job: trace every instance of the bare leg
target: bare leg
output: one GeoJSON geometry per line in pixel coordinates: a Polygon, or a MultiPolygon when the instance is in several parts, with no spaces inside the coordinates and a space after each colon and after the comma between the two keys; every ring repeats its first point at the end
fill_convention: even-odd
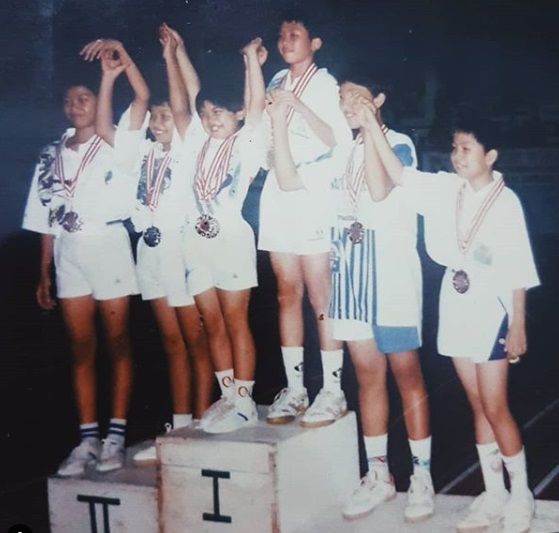
{"type": "Polygon", "coordinates": [[[90,423],[97,421],[96,402],[96,385],[95,362],[96,343],[95,322],[95,302],[91,296],[83,296],[79,297],[59,299],[63,318],[69,338],[72,355],[72,375],[73,387],[80,424],[90,423]]]}
{"type": "Polygon", "coordinates": [[[112,363],[112,417],[126,419],[132,387],[132,362],[130,341],[128,327],[129,296],[106,300],[98,301],[109,353],[112,363]]]}

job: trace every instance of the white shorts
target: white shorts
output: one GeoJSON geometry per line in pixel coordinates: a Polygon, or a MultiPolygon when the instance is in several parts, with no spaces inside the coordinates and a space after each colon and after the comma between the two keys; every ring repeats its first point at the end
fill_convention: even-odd
{"type": "Polygon", "coordinates": [[[233,291],[243,290],[257,286],[256,252],[253,232],[247,221],[241,220],[230,223],[228,227],[223,227],[218,235],[213,238],[206,238],[197,233],[193,224],[186,226],[183,248],[184,259],[187,275],[187,289],[194,296],[199,294],[213,287],[224,290],[233,291]]]}
{"type": "Polygon", "coordinates": [[[330,319],[332,337],[337,340],[344,341],[352,341],[365,340],[374,338],[373,330],[370,324],[361,321],[348,319],[330,319]]]}
{"type": "Polygon", "coordinates": [[[260,204],[259,232],[258,249],[273,252],[291,253],[298,255],[308,255],[330,252],[330,222],[331,212],[322,195],[314,194],[305,189],[287,192],[279,190],[273,169],[268,175],[262,193],[260,204]]]}
{"type": "Polygon", "coordinates": [[[186,272],[182,250],[184,235],[181,229],[168,230],[161,229],[161,241],[156,247],[150,247],[140,237],[137,247],[137,272],[138,282],[143,301],[166,297],[168,305],[178,307],[193,305],[194,301],[187,289],[186,272]]]}
{"type": "Polygon", "coordinates": [[[97,300],[108,300],[138,293],[134,264],[129,236],[124,227],[120,226],[109,227],[100,234],[86,234],[62,232],[54,241],[54,257],[56,273],[57,292],[58,298],[68,298],[91,295],[97,300]]]}
{"type": "Polygon", "coordinates": [[[467,292],[461,294],[456,291],[452,284],[453,271],[449,268],[444,275],[441,286],[439,309],[438,351],[441,355],[468,358],[477,363],[506,358],[504,343],[508,328],[508,316],[502,303],[494,292],[482,279],[477,279],[469,272],[470,282],[470,287],[467,292]]]}

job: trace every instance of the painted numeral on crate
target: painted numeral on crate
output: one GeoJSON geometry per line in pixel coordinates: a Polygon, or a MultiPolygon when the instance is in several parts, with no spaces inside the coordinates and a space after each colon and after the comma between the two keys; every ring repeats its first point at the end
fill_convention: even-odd
{"type": "Polygon", "coordinates": [[[213,480],[213,502],[214,506],[213,513],[204,512],[202,516],[204,521],[209,521],[227,523],[232,523],[232,516],[222,515],[220,512],[219,483],[219,479],[230,479],[231,475],[230,472],[224,471],[219,471],[206,469],[202,469],[201,474],[204,477],[211,477],[213,480]]]}
{"type": "Polygon", "coordinates": [[[95,496],[82,495],[78,494],[77,499],[79,502],[83,502],[89,504],[89,510],[91,533],[110,533],[109,506],[116,506],[120,505],[120,499],[95,496]],[[96,507],[98,504],[102,506],[103,522],[103,528],[102,532],[99,531],[97,526],[96,507]]]}

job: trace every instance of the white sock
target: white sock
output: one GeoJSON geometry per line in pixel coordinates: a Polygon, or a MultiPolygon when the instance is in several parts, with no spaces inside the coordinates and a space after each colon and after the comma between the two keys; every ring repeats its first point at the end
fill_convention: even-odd
{"type": "Polygon", "coordinates": [[[413,461],[413,471],[414,475],[426,473],[430,475],[431,451],[431,435],[423,439],[415,440],[408,439],[413,461]]]}
{"type": "Polygon", "coordinates": [[[100,437],[98,421],[89,423],[80,424],[80,435],[82,441],[94,442],[99,441],[100,437]]]}
{"type": "Polygon", "coordinates": [[[303,375],[304,377],[303,360],[303,347],[283,347],[282,345],[281,349],[284,366],[287,379],[287,387],[295,391],[302,391],[304,388],[303,375]]]}
{"type": "Polygon", "coordinates": [[[110,421],[108,431],[107,438],[124,446],[125,439],[126,419],[115,418],[111,418],[110,421]]]}
{"type": "Polygon", "coordinates": [[[216,371],[215,374],[219,384],[222,397],[229,398],[227,399],[233,400],[235,395],[234,378],[234,372],[232,368],[220,371],[216,371]]]}
{"type": "Polygon", "coordinates": [[[387,434],[377,436],[364,436],[364,442],[369,470],[376,472],[378,479],[389,481],[390,476],[387,459],[387,434]]]}
{"type": "Polygon", "coordinates": [[[190,426],[193,418],[191,414],[174,413],[173,418],[172,426],[173,424],[173,429],[177,429],[190,426]]]}
{"type": "Polygon", "coordinates": [[[333,392],[341,392],[341,380],[343,361],[343,350],[337,350],[327,351],[321,350],[321,356],[323,371],[323,388],[333,392]]]}
{"type": "Polygon", "coordinates": [[[252,393],[254,381],[235,379],[235,388],[236,392],[235,397],[235,404],[237,408],[242,412],[249,410],[252,404],[252,393]]]}
{"type": "Polygon", "coordinates": [[[503,461],[509,476],[512,495],[525,493],[529,491],[525,451],[523,447],[515,456],[502,456],[503,461]]]}
{"type": "Polygon", "coordinates": [[[502,461],[498,446],[496,442],[490,442],[492,443],[480,444],[476,444],[476,446],[479,458],[486,491],[494,494],[504,492],[505,488],[502,466],[502,461]]]}

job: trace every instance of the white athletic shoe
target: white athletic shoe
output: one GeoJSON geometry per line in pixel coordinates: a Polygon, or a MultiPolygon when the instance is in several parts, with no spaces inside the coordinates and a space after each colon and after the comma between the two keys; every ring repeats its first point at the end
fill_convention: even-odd
{"type": "Polygon", "coordinates": [[[306,411],[300,421],[300,426],[308,428],[315,428],[330,425],[347,413],[347,403],[343,391],[330,391],[323,388],[319,392],[312,404],[306,411]]]}
{"type": "Polygon", "coordinates": [[[298,416],[302,415],[308,407],[309,401],[306,387],[300,391],[296,391],[287,387],[281,390],[275,397],[273,402],[269,407],[268,413],[266,419],[267,423],[276,425],[288,423],[292,421],[298,416]]]}
{"type": "Polygon", "coordinates": [[[407,494],[407,504],[404,511],[404,517],[407,522],[413,523],[425,520],[432,516],[434,512],[434,491],[432,481],[430,474],[426,471],[425,473],[416,474],[411,476],[410,481],[410,485],[407,494]]]}
{"type": "Polygon", "coordinates": [[[506,503],[509,495],[508,491],[505,490],[500,493],[484,492],[474,499],[469,508],[468,514],[457,524],[456,529],[458,533],[473,533],[482,532],[501,521],[506,503]]]}
{"type": "Polygon", "coordinates": [[[100,457],[95,469],[100,472],[107,472],[121,468],[123,466],[125,457],[125,451],[124,444],[118,441],[113,440],[110,436],[103,440],[103,444],[100,457]]]}
{"type": "MultiPolygon", "coordinates": [[[[153,445],[145,449],[138,451],[133,457],[133,461],[141,465],[149,465],[157,463],[157,458],[156,447],[155,442],[153,445]]],[[[165,432],[168,433],[173,429],[172,425],[170,423],[166,423],[164,427],[165,427],[165,432]]]]}
{"type": "Polygon", "coordinates": [[[207,426],[209,425],[214,417],[222,417],[226,412],[234,409],[234,399],[222,396],[208,408],[201,417],[199,425],[200,429],[205,431],[207,426]]]}
{"type": "Polygon", "coordinates": [[[100,452],[100,444],[99,439],[86,439],[81,441],[79,445],[74,448],[66,459],[62,462],[57,471],[57,475],[65,477],[80,475],[84,473],[87,466],[97,462],[100,452]]]}
{"type": "Polygon", "coordinates": [[[390,501],[396,497],[396,489],[391,475],[388,481],[377,478],[377,474],[374,470],[370,470],[362,479],[359,486],[353,493],[350,499],[343,509],[343,517],[347,520],[354,520],[365,516],[372,512],[374,508],[382,503],[390,501]]]}
{"type": "Polygon", "coordinates": [[[505,533],[525,533],[529,531],[535,511],[535,505],[534,498],[531,492],[527,490],[523,495],[512,494],[504,509],[504,516],[503,525],[505,533]]]}
{"type": "Polygon", "coordinates": [[[248,405],[241,410],[238,406],[233,406],[233,409],[224,410],[220,413],[212,417],[211,421],[206,424],[203,430],[208,433],[227,433],[245,427],[249,427],[255,425],[258,420],[258,416],[255,402],[250,398],[248,405]]]}

